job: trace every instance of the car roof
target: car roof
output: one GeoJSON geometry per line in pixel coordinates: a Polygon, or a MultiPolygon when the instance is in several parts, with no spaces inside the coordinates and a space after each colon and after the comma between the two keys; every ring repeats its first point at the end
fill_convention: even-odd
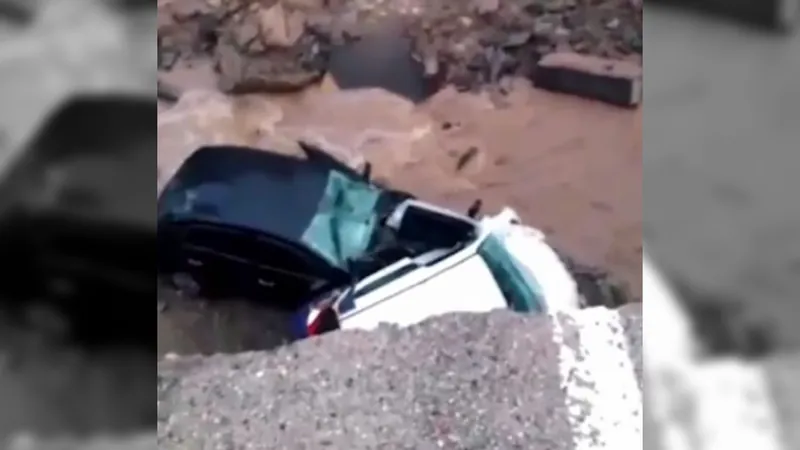
{"type": "Polygon", "coordinates": [[[363,251],[373,228],[383,190],[351,170],[342,170],[336,162],[322,158],[302,158],[241,146],[207,146],[199,149],[188,158],[165,187],[159,199],[158,212],[159,226],[170,224],[200,222],[253,230],[313,250],[332,265],[345,271],[346,259],[356,256],[363,251]]]}
{"type": "Polygon", "coordinates": [[[158,212],[159,219],[177,215],[186,220],[203,220],[260,230],[291,241],[297,241],[315,215],[327,184],[330,168],[291,156],[241,146],[209,146],[198,149],[186,160],[166,186],[159,199],[158,212]],[[186,209],[187,196],[191,197],[194,203],[190,209],[186,209]]]}

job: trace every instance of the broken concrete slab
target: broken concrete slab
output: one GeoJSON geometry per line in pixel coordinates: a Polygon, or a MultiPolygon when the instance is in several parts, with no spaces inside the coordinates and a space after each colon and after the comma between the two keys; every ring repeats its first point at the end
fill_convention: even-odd
{"type": "Polygon", "coordinates": [[[569,52],[557,52],[545,56],[538,62],[533,81],[537,87],[557,92],[575,95],[620,106],[631,107],[638,106],[641,101],[642,93],[642,71],[641,66],[632,62],[613,60],[569,52]]]}

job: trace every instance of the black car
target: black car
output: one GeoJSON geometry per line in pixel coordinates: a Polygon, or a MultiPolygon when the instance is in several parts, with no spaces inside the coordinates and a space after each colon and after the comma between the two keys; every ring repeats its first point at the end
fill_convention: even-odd
{"type": "Polygon", "coordinates": [[[164,188],[158,203],[159,272],[164,279],[183,290],[195,289],[197,294],[209,298],[244,298],[263,302],[277,308],[295,310],[316,295],[351,283],[415,251],[413,244],[395,245],[382,223],[393,210],[412,195],[385,188],[371,181],[368,173],[359,173],[330,157],[322,150],[303,144],[307,158],[292,157],[258,149],[234,146],[211,146],[198,149],[183,164],[164,188]]]}

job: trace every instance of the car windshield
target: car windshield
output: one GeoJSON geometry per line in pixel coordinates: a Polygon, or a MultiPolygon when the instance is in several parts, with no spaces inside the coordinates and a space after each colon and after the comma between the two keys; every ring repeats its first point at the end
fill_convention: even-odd
{"type": "Polygon", "coordinates": [[[303,235],[302,240],[326,258],[334,265],[341,268],[347,267],[347,261],[360,257],[366,252],[378,224],[376,206],[382,190],[372,185],[337,172],[331,171],[327,185],[314,217],[303,235]]]}
{"type": "Polygon", "coordinates": [[[517,312],[543,312],[544,308],[543,296],[541,287],[534,277],[524,268],[520,264],[513,255],[508,252],[501,238],[491,233],[478,248],[477,253],[484,261],[492,274],[500,290],[505,298],[509,308],[517,312]]]}

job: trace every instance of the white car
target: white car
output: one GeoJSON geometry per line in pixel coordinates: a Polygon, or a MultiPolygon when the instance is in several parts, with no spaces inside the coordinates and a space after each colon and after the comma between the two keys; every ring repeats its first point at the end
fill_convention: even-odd
{"type": "Polygon", "coordinates": [[[575,309],[589,305],[566,262],[549,244],[540,230],[522,224],[517,213],[508,207],[496,215],[476,219],[417,200],[407,200],[398,207],[387,221],[387,226],[399,231],[407,221],[414,222],[414,216],[426,215],[447,217],[475,229],[473,240],[453,248],[434,249],[413,258],[404,258],[346,288],[327,294],[312,305],[307,318],[307,335],[316,335],[339,329],[373,329],[384,323],[405,326],[451,312],[486,312],[498,309],[507,309],[527,313],[539,313],[575,309]]]}

